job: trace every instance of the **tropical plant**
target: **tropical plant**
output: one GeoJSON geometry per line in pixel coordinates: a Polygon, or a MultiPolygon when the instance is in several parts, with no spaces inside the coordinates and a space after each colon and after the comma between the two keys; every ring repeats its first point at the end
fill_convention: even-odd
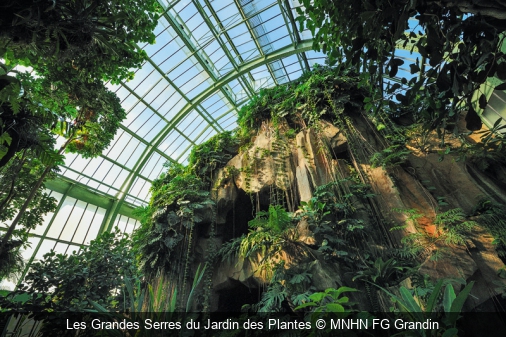
{"type": "MultiPolygon", "coordinates": [[[[5,128],[0,136],[0,147],[8,147],[7,154],[0,159],[0,165],[8,161],[14,153],[27,146],[26,138],[33,143],[35,127],[50,130],[62,118],[80,127],[84,125],[80,120],[74,121],[76,110],[81,110],[89,116],[83,121],[92,120],[90,114],[99,119],[99,110],[103,109],[102,94],[105,88],[101,80],[116,82],[133,77],[132,69],[139,67],[148,55],[137,47],[137,43],[154,42],[153,30],[157,23],[159,4],[153,0],[114,1],[105,3],[93,0],[64,2],[56,2],[23,0],[21,1],[8,1],[0,15],[0,53],[1,63],[0,100],[3,111],[1,112],[0,129],[5,128]],[[33,68],[38,77],[24,75],[12,69],[18,65],[33,68]],[[35,83],[40,83],[37,95],[30,94],[29,87],[33,87],[35,83]],[[83,97],[83,91],[95,91],[98,87],[97,96],[83,97]],[[30,126],[32,130],[26,136],[23,132],[30,126]],[[68,105],[63,109],[57,109],[58,105],[68,105]],[[66,118],[73,110],[74,118],[66,118]],[[19,138],[25,141],[20,143],[14,140],[19,138]]],[[[109,137],[108,130],[101,135],[99,131],[94,138],[109,137]]],[[[5,149],[0,149],[0,157],[5,149]]]]}
{"type": "Polygon", "coordinates": [[[94,0],[61,2],[23,0],[19,1],[9,0],[4,4],[0,19],[0,54],[8,63],[19,62],[26,66],[34,66],[38,72],[39,67],[46,67],[65,76],[65,72],[72,68],[89,73],[90,77],[115,81],[132,77],[132,68],[138,68],[146,58],[146,54],[138,50],[137,43],[153,43],[155,38],[153,31],[156,26],[160,7],[156,1],[146,0],[135,0],[102,2],[94,0]]]}
{"type": "Polygon", "coordinates": [[[248,223],[249,227],[255,230],[264,230],[269,231],[274,234],[280,234],[288,228],[291,223],[292,219],[291,214],[284,209],[282,205],[269,205],[268,211],[261,211],[257,212],[256,217],[248,223]]]}
{"type": "Polygon", "coordinates": [[[308,202],[303,201],[302,200],[298,209],[302,210],[301,216],[307,217],[310,223],[319,224],[326,215],[330,214],[330,211],[325,211],[326,204],[319,201],[317,197],[312,197],[308,202]]]}
{"type": "MultiPolygon", "coordinates": [[[[165,275],[161,275],[155,280],[153,285],[148,283],[145,287],[138,282],[135,284],[126,279],[125,285],[127,290],[126,295],[129,299],[130,307],[125,310],[112,310],[101,305],[95,302],[92,302],[94,309],[88,311],[98,313],[103,316],[108,315],[111,320],[119,320],[133,323],[129,326],[135,326],[134,323],[144,322],[149,318],[153,323],[162,322],[174,322],[182,317],[181,315],[175,316],[174,314],[183,312],[190,313],[196,307],[197,301],[195,296],[202,281],[206,268],[199,265],[197,268],[190,291],[185,303],[178,303],[178,290],[165,275]]],[[[139,328],[129,328],[122,330],[106,329],[103,335],[120,336],[128,335],[137,337],[148,336],[153,336],[153,331],[141,324],[139,328]]]]}
{"type": "Polygon", "coordinates": [[[212,171],[224,167],[229,160],[238,152],[239,144],[238,138],[229,131],[221,133],[214,136],[207,141],[192,148],[188,161],[188,167],[194,174],[206,180],[211,180],[212,171]]]}
{"type": "Polygon", "coordinates": [[[295,310],[295,307],[309,301],[309,297],[315,290],[311,284],[312,274],[300,268],[295,267],[287,268],[283,260],[273,267],[272,277],[267,288],[262,294],[260,301],[256,304],[243,306],[243,310],[250,308],[257,312],[267,313],[278,312],[290,312],[295,310]]]}
{"type": "MultiPolygon", "coordinates": [[[[139,67],[146,58],[146,54],[137,47],[137,43],[154,42],[153,30],[157,23],[159,4],[153,0],[111,1],[105,3],[96,0],[61,2],[21,0],[23,1],[9,1],[3,5],[0,17],[0,168],[4,167],[18,156],[30,169],[37,160],[45,166],[37,180],[33,181],[31,191],[25,195],[25,202],[14,206],[17,180],[16,170],[9,172],[13,182],[2,186],[2,207],[15,207],[14,216],[0,244],[0,254],[4,252],[7,243],[23,222],[27,211],[36,208],[32,201],[39,195],[44,182],[63,160],[63,153],[67,151],[80,153],[85,158],[97,156],[108,146],[125,115],[117,97],[105,87],[104,80],[115,83],[133,76],[132,68],[139,67]],[[66,141],[58,150],[54,150],[54,134],[65,137],[66,141]],[[19,65],[32,68],[34,73],[23,73],[13,69],[19,65]]],[[[36,226],[36,222],[31,222],[30,227],[36,226]]]]}
{"type": "Polygon", "coordinates": [[[481,199],[478,203],[473,211],[477,223],[484,226],[493,235],[494,239],[493,243],[497,252],[500,257],[506,257],[506,210],[504,205],[485,199],[481,199]]]}
{"type": "Polygon", "coordinates": [[[25,262],[21,253],[21,246],[23,245],[23,241],[19,240],[12,240],[7,243],[7,248],[0,257],[0,280],[16,278],[20,276],[23,271],[25,266],[25,262]]]}
{"type": "MultiPolygon", "coordinates": [[[[54,132],[66,138],[65,142],[58,151],[51,149],[46,149],[46,156],[37,179],[33,181],[30,192],[26,194],[24,202],[16,207],[16,215],[9,226],[0,246],[0,254],[5,244],[12,236],[17,226],[21,223],[27,209],[34,198],[39,195],[44,182],[50,174],[62,161],[64,151],[78,152],[85,158],[97,156],[108,146],[114,136],[119,125],[126,115],[116,95],[105,88],[104,84],[97,80],[84,85],[79,78],[68,81],[62,90],[47,91],[49,77],[33,78],[26,74],[21,76],[24,80],[25,95],[29,97],[30,104],[41,104],[45,109],[49,109],[61,117],[50,126],[54,132]]],[[[36,154],[37,150],[23,154],[36,154]]],[[[54,87],[59,85],[55,82],[54,87]]],[[[33,159],[32,163],[38,160],[33,159]]]]}
{"type": "Polygon", "coordinates": [[[84,312],[94,307],[92,303],[97,303],[110,310],[118,310],[124,307],[129,307],[128,298],[124,296],[126,289],[125,280],[130,280],[135,283],[141,276],[137,270],[133,253],[131,249],[131,242],[127,235],[119,239],[120,233],[118,229],[114,232],[105,232],[92,241],[89,246],[84,247],[78,252],[74,251],[71,255],[56,254],[53,250],[45,255],[42,261],[33,263],[24,281],[16,291],[1,299],[0,308],[21,312],[32,312],[34,320],[44,320],[43,332],[48,335],[55,335],[60,330],[66,319],[65,312],[84,312]],[[21,295],[26,299],[20,302],[15,298],[21,295]]]}
{"type": "MultiPolygon", "coordinates": [[[[25,150],[20,155],[16,155],[15,159],[10,161],[0,172],[0,222],[7,223],[16,216],[22,206],[32,192],[34,184],[40,179],[40,175],[44,172],[45,168],[44,164],[37,158],[33,158],[24,152],[28,152],[31,150],[25,150]]],[[[42,189],[36,189],[27,209],[19,219],[20,228],[12,233],[18,238],[26,240],[27,231],[35,228],[43,222],[43,217],[47,212],[54,211],[56,207],[56,200],[42,189]]],[[[54,178],[54,170],[48,174],[48,178],[54,178]]]]}
{"type": "Polygon", "coordinates": [[[442,233],[442,241],[446,244],[451,244],[464,245],[467,239],[466,235],[476,225],[476,221],[470,221],[466,219],[466,215],[461,208],[456,208],[443,212],[437,213],[434,223],[439,231],[442,233]]]}
{"type": "MultiPolygon", "coordinates": [[[[159,315],[165,312],[170,313],[180,311],[191,312],[196,303],[196,294],[205,272],[206,267],[202,268],[199,264],[195,273],[188,297],[185,303],[177,303],[177,296],[178,290],[174,285],[170,284],[170,280],[163,274],[153,280],[152,284],[149,283],[143,286],[140,282],[133,283],[131,279],[126,279],[125,284],[126,290],[125,294],[129,299],[124,303],[129,305],[129,307],[120,308],[120,312],[128,312],[130,316],[128,318],[135,322],[135,315],[140,315],[144,313],[149,313],[159,315]]],[[[96,302],[92,302],[93,306],[100,312],[110,312],[110,310],[96,302]]]]}
{"type": "Polygon", "coordinates": [[[37,102],[33,102],[28,91],[29,83],[25,83],[22,79],[15,76],[17,74],[27,79],[27,77],[7,66],[0,61],[0,168],[4,167],[15,155],[25,149],[36,151],[38,157],[47,156],[52,151],[54,145],[54,141],[50,134],[50,129],[45,125],[51,125],[57,122],[57,115],[37,102]]]}
{"type": "MultiPolygon", "coordinates": [[[[472,3],[466,1],[438,2],[421,0],[409,1],[358,1],[349,0],[336,2],[320,0],[303,0],[298,8],[300,29],[308,28],[313,35],[313,48],[327,53],[331,65],[338,63],[340,68],[366,69],[363,79],[364,88],[368,88],[371,101],[380,101],[379,108],[387,105],[394,114],[408,113],[423,121],[426,129],[438,129],[452,122],[463,108],[467,111],[468,130],[479,130],[482,124],[473,107],[475,92],[488,77],[496,76],[506,81],[506,65],[502,48],[505,36],[505,5],[499,1],[472,3]],[[391,98],[385,101],[383,86],[383,81],[386,74],[391,78],[397,75],[399,68],[405,63],[397,51],[402,48],[412,51],[416,49],[422,57],[409,65],[411,73],[419,75],[401,79],[400,83],[394,83],[385,91],[391,98]]],[[[484,108],[487,103],[486,95],[479,93],[479,107],[484,108]]],[[[444,137],[444,132],[440,132],[440,136],[444,137]]]]}
{"type": "Polygon", "coordinates": [[[407,276],[405,272],[409,272],[412,268],[405,266],[400,265],[398,261],[394,258],[391,258],[385,261],[384,261],[382,257],[378,257],[373,263],[368,261],[368,266],[365,266],[366,269],[358,271],[356,276],[351,280],[361,280],[375,284],[383,286],[388,286],[393,284],[391,283],[398,283],[401,276],[407,276]]]}
{"type": "Polygon", "coordinates": [[[380,167],[380,166],[384,168],[396,166],[402,164],[407,160],[407,156],[412,152],[406,149],[405,145],[398,144],[394,144],[384,149],[380,152],[374,153],[370,160],[372,167],[380,167]]]}
{"type": "Polygon", "coordinates": [[[209,217],[209,213],[214,214],[215,203],[210,198],[210,193],[206,188],[208,184],[180,164],[167,164],[168,170],[157,179],[153,181],[151,189],[152,194],[149,205],[138,209],[137,214],[141,219],[141,226],[133,233],[134,247],[140,268],[148,275],[152,276],[162,271],[167,272],[175,267],[172,260],[173,254],[181,252],[176,249],[185,237],[185,232],[189,232],[190,237],[186,239],[192,241],[191,234],[195,224],[205,221],[213,222],[209,217]]]}
{"type": "Polygon", "coordinates": [[[206,188],[207,184],[201,179],[187,170],[186,168],[179,164],[167,163],[165,166],[167,167],[167,171],[162,173],[160,177],[153,181],[151,188],[152,195],[151,197],[150,204],[155,208],[161,208],[176,205],[178,201],[199,202],[208,197],[209,193],[206,188]]]}
{"type": "Polygon", "coordinates": [[[311,308],[313,312],[317,314],[322,313],[341,313],[350,312],[351,307],[355,304],[349,301],[349,297],[341,295],[347,292],[357,292],[357,289],[343,286],[337,289],[333,288],[329,288],[322,292],[315,292],[309,296],[309,301],[302,304],[295,308],[297,310],[308,308],[311,308]]]}
{"type": "Polygon", "coordinates": [[[476,167],[482,171],[486,171],[491,167],[493,167],[498,164],[505,164],[506,138],[505,134],[502,130],[506,129],[506,125],[501,124],[503,118],[498,118],[492,127],[492,128],[476,132],[476,134],[481,134],[481,141],[474,143],[469,142],[466,137],[462,137],[462,145],[460,151],[463,158],[469,158],[470,162],[476,165],[476,167]]]}
{"type": "Polygon", "coordinates": [[[452,284],[447,282],[442,298],[441,293],[446,280],[439,280],[428,298],[427,302],[421,302],[421,298],[417,294],[416,288],[411,292],[406,288],[401,286],[399,290],[400,297],[383,288],[379,287],[381,289],[393,299],[395,307],[395,312],[406,320],[412,322],[422,322],[427,319],[442,322],[443,326],[437,330],[433,329],[424,329],[404,331],[406,336],[454,336],[458,334],[457,322],[465,302],[471,291],[475,281],[472,281],[468,284],[456,295],[452,284]]]}
{"type": "Polygon", "coordinates": [[[140,228],[132,235],[135,241],[134,248],[137,254],[139,266],[146,274],[157,274],[160,269],[169,268],[171,263],[171,258],[174,251],[178,244],[182,241],[184,237],[178,230],[179,225],[181,221],[175,212],[170,212],[166,217],[166,223],[160,222],[148,221],[145,225],[141,224],[140,228]]]}
{"type": "MultiPolygon", "coordinates": [[[[432,260],[436,260],[444,254],[448,245],[465,245],[469,231],[477,224],[475,220],[468,220],[466,214],[459,208],[454,208],[444,212],[438,212],[434,221],[437,232],[432,234],[426,232],[423,228],[419,228],[417,221],[418,213],[408,213],[409,216],[407,221],[413,221],[418,230],[414,233],[411,233],[402,238],[406,255],[415,256],[424,253],[428,253],[432,260]]],[[[397,229],[404,228],[404,226],[394,228],[397,229]]]]}
{"type": "MultiPolygon", "coordinates": [[[[26,276],[24,282],[17,291],[12,293],[9,298],[22,294],[28,295],[28,300],[22,304],[21,309],[29,311],[82,311],[91,307],[89,302],[92,300],[106,307],[116,308],[122,300],[119,296],[124,286],[125,279],[135,279],[140,276],[135,267],[133,254],[130,249],[131,242],[128,236],[118,239],[119,229],[115,232],[102,234],[81,250],[70,255],[57,254],[53,251],[47,253],[41,261],[33,263],[30,270],[26,276]]],[[[10,303],[9,307],[16,309],[16,303],[10,303]]]]}
{"type": "MultiPolygon", "coordinates": [[[[283,304],[290,296],[286,288],[282,283],[278,282],[271,282],[267,288],[265,292],[263,292],[260,301],[256,304],[251,307],[258,312],[272,313],[273,312],[282,312],[284,308],[283,309],[283,304]]],[[[250,306],[244,306],[243,310],[249,307],[250,306]]]]}
{"type": "Polygon", "coordinates": [[[257,217],[249,222],[250,230],[248,234],[226,243],[218,253],[222,260],[230,260],[237,255],[242,259],[247,259],[257,266],[258,271],[265,272],[265,276],[269,279],[273,277],[278,265],[281,261],[281,251],[287,250],[293,253],[301,254],[308,249],[302,244],[296,241],[297,235],[296,229],[291,225],[293,215],[285,210],[281,205],[269,205],[269,211],[261,211],[257,213],[257,217]]]}
{"type": "Polygon", "coordinates": [[[316,187],[313,193],[313,197],[309,201],[309,210],[315,208],[320,213],[319,217],[322,218],[327,214],[331,214],[340,219],[347,219],[351,218],[355,211],[356,205],[353,204],[358,200],[364,200],[373,197],[374,195],[370,190],[370,185],[359,182],[355,177],[349,177],[336,180],[320,186],[316,187]],[[322,209],[322,204],[324,205],[322,209]]]}
{"type": "Polygon", "coordinates": [[[325,117],[330,117],[343,111],[347,108],[355,109],[362,106],[365,91],[358,87],[359,77],[353,73],[333,68],[323,67],[317,67],[313,71],[305,73],[298,79],[288,84],[268,89],[261,89],[258,95],[242,107],[238,114],[238,124],[239,128],[238,135],[241,139],[249,139],[255,131],[259,129],[265,121],[270,120],[273,125],[279,125],[280,121],[284,120],[290,128],[305,128],[309,126],[317,128],[320,120],[325,117]]]}
{"type": "Polygon", "coordinates": [[[274,265],[271,259],[276,256],[293,241],[291,241],[286,232],[275,234],[265,230],[260,230],[256,231],[250,231],[240,242],[239,252],[239,257],[259,263],[259,269],[264,269],[268,272],[272,272],[274,265]]]}

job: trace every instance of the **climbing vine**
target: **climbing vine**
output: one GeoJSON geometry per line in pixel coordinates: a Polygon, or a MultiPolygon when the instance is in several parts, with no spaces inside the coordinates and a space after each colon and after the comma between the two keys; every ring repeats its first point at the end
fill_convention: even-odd
{"type": "Polygon", "coordinates": [[[248,103],[241,108],[238,115],[239,135],[246,138],[250,138],[255,130],[259,129],[266,120],[271,120],[274,126],[278,125],[282,119],[286,120],[290,128],[318,127],[318,122],[323,118],[331,120],[336,110],[331,109],[327,98],[329,93],[332,97],[332,103],[337,110],[342,111],[347,107],[359,107],[363,105],[365,91],[358,88],[359,78],[354,73],[347,74],[333,68],[317,67],[316,69],[303,75],[295,81],[285,85],[263,90],[248,103]]]}
{"type": "MultiPolygon", "coordinates": [[[[373,308],[379,312],[382,308],[374,284],[391,287],[416,272],[423,257],[438,259],[448,246],[465,244],[469,233],[476,225],[475,219],[456,208],[437,209],[434,221],[436,233],[428,234],[422,229],[403,238],[396,238],[389,229],[407,229],[383,215],[377,187],[371,177],[371,172],[388,175],[395,185],[395,173],[409,168],[411,158],[418,149],[412,149],[413,139],[422,139],[415,126],[403,127],[396,123],[391,107],[368,96],[363,86],[363,76],[333,68],[319,67],[287,85],[263,90],[239,111],[237,131],[217,135],[192,149],[187,166],[168,164],[166,173],[153,182],[151,202],[143,211],[143,224],[136,234],[139,262],[147,273],[170,272],[186,285],[196,255],[194,235],[205,236],[211,244],[205,247],[206,274],[204,280],[203,308],[211,307],[212,267],[220,262],[241,263],[267,283],[257,303],[248,308],[255,311],[295,311],[296,307],[327,306],[311,294],[320,290],[312,287],[312,270],[299,270],[285,260],[287,256],[302,260],[337,265],[353,284],[365,290],[373,308]],[[233,232],[231,241],[214,245],[219,237],[215,229],[217,210],[214,197],[224,187],[242,189],[241,203],[251,201],[242,217],[242,232],[233,232]],[[309,196],[298,193],[299,181],[290,174],[293,168],[306,170],[309,196]],[[341,135],[345,139],[344,146],[335,144],[341,135]],[[325,132],[328,126],[335,130],[332,137],[325,132]],[[264,177],[271,180],[267,185],[261,181],[264,177]],[[374,114],[363,111],[374,109],[379,104],[374,114]],[[198,226],[206,224],[205,234],[198,226]]],[[[476,211],[483,221],[495,222],[500,216],[495,208],[486,207],[476,211]]],[[[416,223],[418,213],[407,211],[407,219],[416,223]]],[[[503,245],[503,233],[496,233],[496,243],[503,245]]],[[[232,208],[234,225],[236,216],[235,198],[232,208]]],[[[439,206],[450,206],[443,200],[437,199],[439,206]]],[[[443,148],[443,155],[452,152],[443,148]]]]}

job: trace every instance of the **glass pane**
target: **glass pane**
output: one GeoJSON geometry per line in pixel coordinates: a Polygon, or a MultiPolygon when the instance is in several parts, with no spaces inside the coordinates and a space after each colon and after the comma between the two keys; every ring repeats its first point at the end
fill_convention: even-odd
{"type": "Polygon", "coordinates": [[[77,201],[77,200],[71,197],[67,197],[64,201],[53,222],[47,233],[47,237],[58,238],[65,225],[68,220],[69,216],[72,212],[77,201]]]}
{"type": "Polygon", "coordinates": [[[106,214],[106,210],[102,208],[99,207],[88,229],[85,239],[83,243],[87,245],[89,245],[90,241],[94,240],[98,234],[106,214]]]}
{"type": "Polygon", "coordinates": [[[72,241],[75,232],[80,223],[83,219],[84,212],[88,204],[82,201],[77,201],[72,212],[69,216],[69,218],[59,238],[61,240],[68,241],[72,241]]]}

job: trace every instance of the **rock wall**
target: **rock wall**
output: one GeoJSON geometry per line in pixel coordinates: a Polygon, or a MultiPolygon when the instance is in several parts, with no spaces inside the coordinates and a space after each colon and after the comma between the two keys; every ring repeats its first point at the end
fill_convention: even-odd
{"type": "MultiPolygon", "coordinates": [[[[213,240],[217,245],[248,232],[247,224],[258,210],[266,210],[275,198],[283,201],[289,211],[296,212],[302,203],[310,201],[317,187],[349,176],[352,170],[365,184],[369,184],[375,196],[366,200],[353,199],[354,218],[373,228],[372,234],[363,238],[356,244],[359,251],[361,246],[379,254],[403,246],[403,238],[412,233],[422,231],[429,237],[436,238],[442,234],[434,222],[437,212],[459,208],[469,215],[480,200],[486,198],[504,204],[506,200],[505,191],[488,177],[454,155],[449,153],[442,161],[436,151],[424,152],[413,150],[402,164],[391,167],[372,167],[368,159],[371,153],[378,152],[384,148],[384,141],[368,119],[357,114],[352,117],[355,133],[346,132],[323,120],[317,128],[309,128],[291,134],[287,125],[275,125],[265,122],[249,145],[229,161],[226,167],[215,172],[212,195],[217,205],[217,218],[218,235],[213,240]],[[419,215],[415,222],[409,220],[409,214],[394,210],[415,210],[419,215]],[[392,228],[401,226],[405,229],[392,231],[392,228]]],[[[476,281],[467,309],[472,309],[497,295],[497,282],[506,284],[496,273],[505,265],[497,254],[490,235],[485,228],[477,226],[471,232],[465,245],[445,245],[442,241],[427,247],[426,252],[419,257],[420,274],[426,274],[434,279],[449,278],[476,281]],[[430,258],[431,254],[444,248],[445,254],[436,260],[430,258]]],[[[285,251],[274,262],[284,261],[284,268],[300,268],[310,271],[313,276],[312,286],[318,290],[345,285],[353,287],[364,286],[345,273],[339,259],[328,260],[318,249],[325,242],[315,236],[315,226],[302,219],[294,230],[294,239],[307,249],[304,254],[285,251]]],[[[230,290],[256,292],[253,296],[256,300],[271,276],[258,268],[264,257],[260,255],[246,260],[239,257],[232,261],[218,263],[213,273],[214,310],[224,309],[219,300],[230,290]]],[[[197,249],[204,253],[209,238],[197,238],[197,249]]],[[[328,220],[337,222],[342,220],[334,217],[328,220]]],[[[372,310],[366,303],[362,309],[372,310]]],[[[364,292],[361,299],[368,303],[364,292]]]]}

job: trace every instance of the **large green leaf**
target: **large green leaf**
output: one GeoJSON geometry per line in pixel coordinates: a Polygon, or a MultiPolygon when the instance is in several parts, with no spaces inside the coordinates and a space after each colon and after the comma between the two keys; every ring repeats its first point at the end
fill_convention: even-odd
{"type": "Polygon", "coordinates": [[[323,300],[323,299],[326,295],[325,293],[317,292],[318,293],[314,293],[309,296],[309,299],[315,302],[319,302],[323,300]]]}
{"type": "Polygon", "coordinates": [[[402,299],[397,296],[384,288],[376,285],[379,288],[391,297],[395,301],[399,304],[400,311],[406,313],[409,318],[413,321],[423,321],[424,317],[423,316],[422,311],[416,302],[413,298],[411,294],[406,288],[402,287],[400,290],[402,299]]]}
{"type": "Polygon", "coordinates": [[[345,312],[345,309],[341,304],[337,303],[329,303],[325,306],[327,310],[327,311],[332,312],[345,312]]]}
{"type": "Polygon", "coordinates": [[[413,296],[409,290],[402,286],[401,286],[399,290],[404,301],[405,307],[411,311],[409,312],[422,312],[422,310],[416,302],[413,297],[413,296]]]}
{"type": "Polygon", "coordinates": [[[463,306],[469,295],[471,291],[475,281],[471,281],[459,294],[453,301],[449,313],[447,311],[447,316],[451,324],[456,324],[456,322],[459,316],[459,314],[462,310],[463,306]]]}
{"type": "Polygon", "coordinates": [[[436,284],[427,302],[426,308],[426,312],[430,312],[430,313],[434,312],[437,308],[436,307],[436,303],[440,293],[440,291],[443,285],[443,280],[439,280],[436,284]]]}
{"type": "Polygon", "coordinates": [[[446,287],[445,290],[443,300],[443,306],[445,313],[447,313],[451,312],[451,310],[452,304],[456,297],[453,286],[450,282],[446,287]]]}

